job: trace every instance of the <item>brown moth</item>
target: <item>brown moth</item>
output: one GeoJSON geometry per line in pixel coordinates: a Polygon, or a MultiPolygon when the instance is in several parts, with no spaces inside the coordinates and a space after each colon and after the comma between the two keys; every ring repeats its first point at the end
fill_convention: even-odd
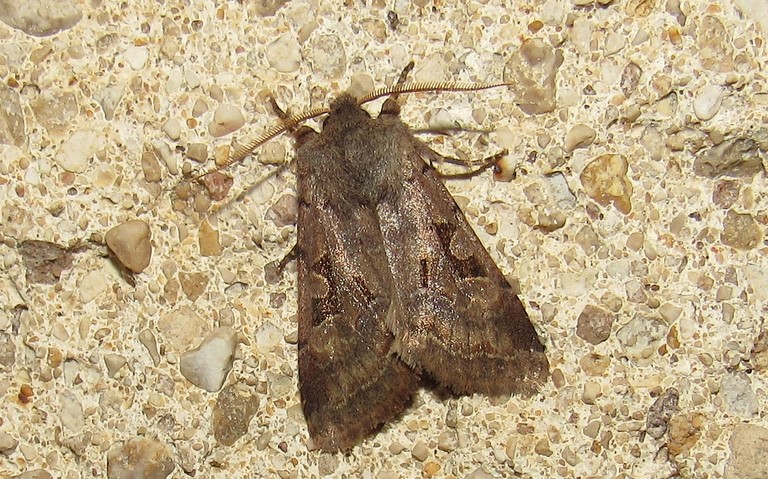
{"type": "Polygon", "coordinates": [[[235,153],[231,164],[241,159],[257,145],[311,117],[327,113],[321,133],[302,126],[295,134],[299,206],[297,247],[299,338],[299,385],[304,414],[313,443],[324,451],[347,450],[387,422],[401,414],[419,386],[421,376],[429,376],[457,394],[533,394],[547,378],[550,372],[543,348],[523,306],[469,224],[431,164],[443,158],[418,139],[399,118],[398,93],[429,90],[474,90],[501,85],[403,84],[374,93],[360,100],[344,93],[332,102],[330,108],[293,117],[235,153]],[[365,101],[392,93],[375,119],[359,106],[365,101]]]}

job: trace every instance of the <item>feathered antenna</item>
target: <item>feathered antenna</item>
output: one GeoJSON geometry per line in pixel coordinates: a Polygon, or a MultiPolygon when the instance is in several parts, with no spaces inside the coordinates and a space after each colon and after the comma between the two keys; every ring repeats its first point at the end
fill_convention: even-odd
{"type": "MultiPolygon", "coordinates": [[[[211,173],[222,170],[242,161],[257,148],[268,141],[310,119],[330,113],[330,108],[321,108],[300,113],[289,117],[276,124],[260,135],[246,140],[243,144],[238,145],[230,154],[228,159],[224,163],[205,170],[195,175],[191,180],[197,180],[211,173]]],[[[398,81],[394,86],[377,89],[357,100],[359,105],[387,96],[421,92],[466,91],[476,91],[512,85],[508,82],[486,83],[442,82],[426,82],[404,83],[398,81]]],[[[402,80],[405,75],[400,75],[402,80]]]]}

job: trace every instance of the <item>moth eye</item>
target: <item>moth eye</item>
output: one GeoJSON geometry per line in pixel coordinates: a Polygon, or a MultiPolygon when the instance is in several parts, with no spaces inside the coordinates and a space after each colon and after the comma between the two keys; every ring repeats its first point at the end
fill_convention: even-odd
{"type": "Polygon", "coordinates": [[[307,142],[313,135],[317,133],[311,128],[307,126],[302,126],[293,134],[296,144],[296,148],[298,148],[307,142]]]}

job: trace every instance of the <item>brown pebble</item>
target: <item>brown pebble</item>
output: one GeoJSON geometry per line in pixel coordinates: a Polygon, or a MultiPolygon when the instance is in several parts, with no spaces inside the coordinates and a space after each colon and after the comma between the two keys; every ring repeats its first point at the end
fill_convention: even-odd
{"type": "Polygon", "coordinates": [[[204,291],[209,281],[208,277],[203,273],[193,273],[179,272],[179,280],[182,290],[189,300],[194,302],[204,291]]]}
{"type": "Polygon", "coordinates": [[[55,284],[61,276],[63,272],[71,267],[73,263],[73,254],[67,249],[54,243],[44,241],[32,240],[27,240],[20,244],[19,250],[26,272],[26,277],[28,282],[32,283],[55,284]]]}
{"type": "Polygon", "coordinates": [[[252,418],[258,410],[258,398],[254,395],[244,392],[236,383],[221,389],[212,412],[213,433],[218,443],[226,446],[230,446],[247,433],[252,418]]]}
{"type": "Polygon", "coordinates": [[[106,234],[105,239],[107,245],[117,258],[119,262],[127,268],[135,273],[140,273],[149,265],[152,253],[151,238],[151,233],[149,225],[143,221],[137,220],[132,220],[121,224],[113,228],[106,234]]]}
{"type": "Polygon", "coordinates": [[[729,209],[723,222],[723,229],[721,235],[721,239],[722,243],[735,248],[744,250],[756,247],[762,239],[762,234],[761,229],[753,217],[747,213],[741,214],[729,209]]]}
{"type": "Polygon", "coordinates": [[[199,239],[200,255],[209,257],[221,255],[222,249],[219,240],[219,233],[207,221],[203,221],[200,227],[199,234],[199,239]]]}
{"type": "Polygon", "coordinates": [[[601,308],[591,305],[586,305],[582,311],[577,321],[576,335],[582,339],[594,345],[600,344],[608,339],[610,335],[613,323],[615,319],[615,315],[601,308]]]}
{"type": "Polygon", "coordinates": [[[580,180],[586,193],[601,205],[606,206],[612,203],[622,214],[628,214],[631,210],[631,204],[630,200],[633,190],[632,184],[627,176],[628,164],[623,156],[612,154],[605,154],[590,162],[580,175],[580,180]]]}
{"type": "Polygon", "coordinates": [[[31,400],[31,399],[34,394],[32,387],[28,384],[22,384],[19,390],[18,397],[19,401],[23,404],[28,404],[31,400]]]}
{"type": "Polygon", "coordinates": [[[208,192],[211,199],[215,201],[220,201],[226,197],[233,184],[234,180],[230,177],[218,171],[215,171],[208,174],[203,177],[203,182],[208,192]]]}

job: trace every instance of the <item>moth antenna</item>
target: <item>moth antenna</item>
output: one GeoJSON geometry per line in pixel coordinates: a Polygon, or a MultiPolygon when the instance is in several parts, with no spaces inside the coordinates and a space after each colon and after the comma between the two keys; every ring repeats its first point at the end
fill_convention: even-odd
{"type": "Polygon", "coordinates": [[[296,115],[288,117],[278,124],[274,125],[265,132],[255,137],[248,138],[243,144],[239,144],[230,154],[228,159],[221,164],[211,168],[206,169],[191,178],[194,182],[211,173],[226,169],[235,164],[241,162],[258,147],[279,135],[295,127],[305,121],[331,112],[328,108],[321,108],[300,113],[296,115]]]}
{"type": "Polygon", "coordinates": [[[418,82],[414,83],[397,84],[391,87],[387,87],[375,90],[369,93],[358,100],[358,104],[363,104],[388,95],[397,95],[407,93],[438,91],[475,91],[513,85],[509,82],[482,83],[447,82],[418,82]]]}

